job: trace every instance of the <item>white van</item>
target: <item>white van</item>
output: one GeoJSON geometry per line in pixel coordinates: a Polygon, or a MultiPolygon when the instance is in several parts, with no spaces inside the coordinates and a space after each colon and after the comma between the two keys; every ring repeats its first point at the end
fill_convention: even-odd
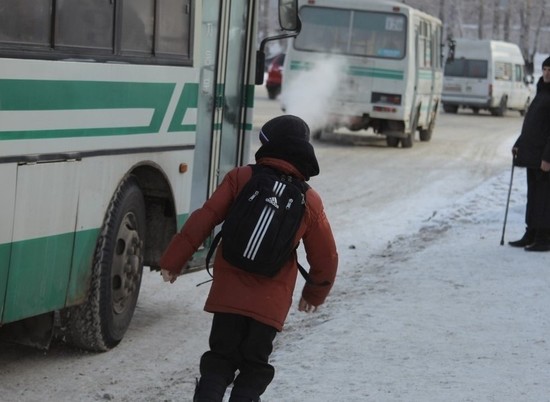
{"type": "Polygon", "coordinates": [[[501,116],[509,109],[519,111],[521,115],[525,114],[533,95],[525,77],[524,68],[524,61],[519,47],[515,44],[501,41],[485,40],[456,39],[454,59],[447,61],[444,71],[442,101],[445,112],[456,113],[459,108],[471,108],[475,114],[481,109],[488,110],[492,115],[501,116]]]}

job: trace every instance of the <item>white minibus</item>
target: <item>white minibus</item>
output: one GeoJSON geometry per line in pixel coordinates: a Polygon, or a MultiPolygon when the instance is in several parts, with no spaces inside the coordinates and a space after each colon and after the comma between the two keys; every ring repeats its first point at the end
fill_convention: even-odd
{"type": "Polygon", "coordinates": [[[444,80],[442,97],[443,107],[446,113],[456,113],[461,108],[469,108],[476,114],[481,110],[488,110],[492,115],[501,116],[509,109],[519,111],[522,116],[527,109],[533,96],[524,72],[524,61],[519,47],[515,44],[501,41],[468,39],[457,38],[455,42],[454,60],[447,60],[444,71],[444,80]]]}

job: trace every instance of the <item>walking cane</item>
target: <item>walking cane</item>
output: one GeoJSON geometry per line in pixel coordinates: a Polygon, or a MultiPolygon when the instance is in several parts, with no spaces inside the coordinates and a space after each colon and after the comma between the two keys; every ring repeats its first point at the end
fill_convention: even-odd
{"type": "Polygon", "coordinates": [[[502,232],[502,236],[500,242],[501,247],[504,243],[505,227],[506,227],[508,211],[509,207],[511,192],[513,180],[514,168],[515,164],[513,163],[512,162],[511,174],[508,193],[506,205],[505,213],[502,232]]]}

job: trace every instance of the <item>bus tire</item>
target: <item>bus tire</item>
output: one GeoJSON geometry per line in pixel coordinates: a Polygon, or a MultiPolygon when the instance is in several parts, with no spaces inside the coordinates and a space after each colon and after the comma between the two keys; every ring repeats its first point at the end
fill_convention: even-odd
{"type": "Polygon", "coordinates": [[[407,136],[403,138],[401,138],[401,142],[402,148],[412,148],[413,146],[413,135],[412,133],[407,136]]]}
{"type": "Polygon", "coordinates": [[[438,104],[436,104],[431,114],[431,119],[427,128],[423,130],[423,128],[419,130],[419,137],[420,141],[426,142],[431,140],[431,139],[435,125],[436,118],[437,116],[438,104]]]}
{"type": "Polygon", "coordinates": [[[106,351],[116,346],[122,339],[131,321],[138,298],[143,268],[143,244],[146,223],[144,198],[135,178],[129,175],[120,185],[114,195],[108,208],[102,229],[96,245],[90,286],[87,299],[83,304],[66,309],[63,315],[67,341],[76,347],[92,351],[106,351]]]}
{"type": "Polygon", "coordinates": [[[386,136],[386,140],[387,146],[397,148],[399,144],[400,140],[398,137],[396,137],[386,136]]]}
{"type": "Polygon", "coordinates": [[[421,104],[419,104],[416,109],[413,118],[411,125],[410,132],[409,134],[402,138],[401,137],[401,142],[402,148],[409,148],[413,147],[414,137],[417,130],[420,117],[421,109],[421,104]]]}

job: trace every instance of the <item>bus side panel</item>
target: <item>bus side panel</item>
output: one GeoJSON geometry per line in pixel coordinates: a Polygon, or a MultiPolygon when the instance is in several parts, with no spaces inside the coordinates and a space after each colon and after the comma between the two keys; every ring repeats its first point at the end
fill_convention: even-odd
{"type": "Polygon", "coordinates": [[[70,306],[82,303],[86,300],[87,293],[91,278],[93,260],[95,248],[100,231],[100,229],[90,229],[76,232],[75,237],[70,280],[68,285],[67,298],[65,305],[70,306]]]}
{"type": "Polygon", "coordinates": [[[16,203],[14,218],[15,220],[4,315],[3,322],[10,322],[64,307],[71,263],[78,198],[78,192],[66,191],[67,188],[77,188],[79,179],[79,162],[60,162],[18,166],[17,176],[16,203]],[[47,232],[59,234],[48,237],[47,232]]]}
{"type": "Polygon", "coordinates": [[[0,191],[0,323],[3,322],[3,314],[9,268],[13,223],[13,213],[15,205],[15,181],[17,168],[15,164],[0,165],[0,183],[2,183],[2,191],[0,191]]]}

